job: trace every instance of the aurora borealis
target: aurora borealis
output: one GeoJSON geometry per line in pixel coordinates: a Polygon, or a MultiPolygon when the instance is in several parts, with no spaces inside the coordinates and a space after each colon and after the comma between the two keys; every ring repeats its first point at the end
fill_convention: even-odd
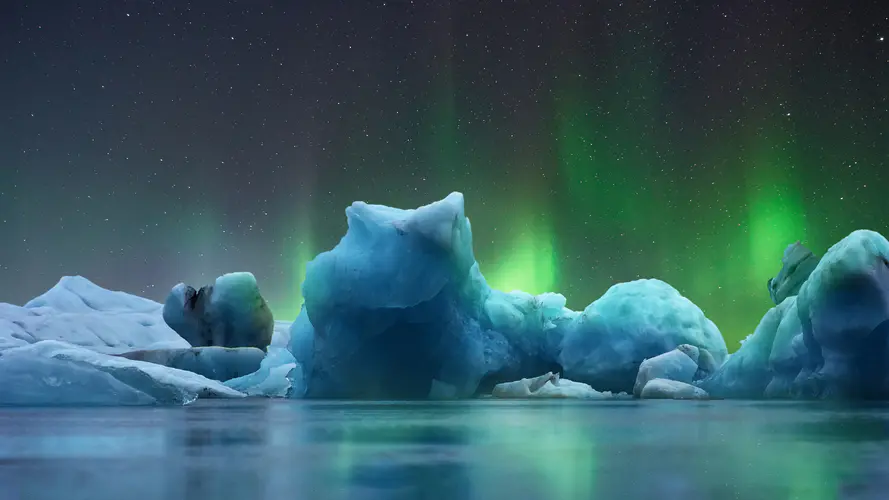
{"type": "Polygon", "coordinates": [[[722,331],[731,351],[756,325],[770,305],[766,282],[779,271],[782,249],[798,239],[819,255],[854,228],[889,232],[889,7],[882,1],[804,3],[792,1],[695,2],[373,2],[33,2],[18,0],[0,5],[0,274],[0,301],[22,303],[53,285],[61,275],[81,274],[103,286],[161,300],[175,282],[206,283],[225,271],[248,270],[255,274],[278,319],[292,319],[300,307],[299,283],[308,259],[333,246],[345,232],[344,208],[356,199],[409,209],[462,190],[482,272],[494,288],[562,292],[572,309],[581,309],[615,283],[643,277],[663,278],[700,306],[722,331]]]}

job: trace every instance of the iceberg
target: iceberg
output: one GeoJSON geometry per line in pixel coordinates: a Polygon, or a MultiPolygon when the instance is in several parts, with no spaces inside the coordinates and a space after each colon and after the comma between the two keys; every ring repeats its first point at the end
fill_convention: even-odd
{"type": "Polygon", "coordinates": [[[29,345],[0,351],[0,374],[8,375],[0,392],[0,405],[72,405],[187,404],[200,397],[223,398],[239,398],[245,395],[219,383],[191,372],[100,353],[59,341],[45,340],[29,345]]]}
{"type": "Polygon", "coordinates": [[[106,353],[118,353],[135,350],[166,348],[188,348],[189,344],[165,324],[161,316],[162,305],[156,302],[124,293],[106,290],[82,277],[64,277],[50,290],[21,307],[9,304],[0,304],[0,350],[24,346],[44,340],[56,340],[106,353]]]}
{"type": "Polygon", "coordinates": [[[562,372],[568,378],[600,390],[631,393],[641,361],[689,344],[707,350],[719,364],[727,355],[724,341],[717,328],[694,304],[669,285],[657,280],[643,280],[616,285],[581,313],[567,309],[565,298],[553,292],[539,295],[490,289],[473,257],[470,221],[465,215],[463,194],[453,193],[442,200],[410,211],[356,201],[346,211],[348,230],[337,246],[309,262],[302,289],[306,304],[290,331],[289,349],[301,371],[307,398],[381,398],[422,399],[432,397],[468,397],[489,392],[498,384],[549,372],[562,372]]]}
{"type": "Polygon", "coordinates": [[[561,378],[558,374],[548,373],[537,377],[521,379],[516,381],[497,384],[492,391],[493,398],[510,399],[588,399],[592,400],[613,399],[619,397],[608,392],[603,393],[595,390],[589,385],[561,378]]]}
{"type": "Polygon", "coordinates": [[[14,352],[22,348],[15,348],[0,353],[0,378],[4,382],[0,387],[0,406],[42,406],[46,405],[65,406],[75,405],[92,406],[110,406],[149,405],[157,403],[153,397],[120,381],[108,373],[90,368],[70,360],[49,358],[36,355],[26,355],[14,352]]]}
{"type": "Polygon", "coordinates": [[[163,320],[194,347],[212,346],[227,347],[255,347],[263,350],[269,345],[276,324],[265,300],[260,293],[255,277],[249,272],[228,273],[217,278],[214,285],[197,290],[182,283],[177,284],[170,292],[163,307],[163,320]]]}
{"type": "Polygon", "coordinates": [[[255,348],[226,348],[213,346],[182,349],[162,349],[131,351],[118,355],[128,359],[143,361],[188,371],[201,375],[212,380],[225,381],[250,374],[258,370],[266,354],[262,350],[255,348]]]}
{"type": "Polygon", "coordinates": [[[702,400],[711,398],[707,392],[700,388],[684,382],[673,380],[659,378],[655,378],[646,383],[640,394],[641,399],[661,399],[702,400]]]}
{"type": "Polygon", "coordinates": [[[697,347],[683,344],[672,351],[647,359],[641,363],[633,389],[634,396],[640,397],[643,389],[649,381],[657,378],[677,381],[690,384],[698,370],[698,360],[700,356],[700,351],[697,347]]]}
{"type": "Polygon", "coordinates": [[[766,314],[757,328],[713,375],[700,382],[700,386],[717,397],[736,398],[859,399],[889,399],[889,241],[874,231],[858,230],[852,233],[829,249],[799,289],[798,295],[788,297],[766,314]]]}
{"type": "Polygon", "coordinates": [[[728,352],[723,337],[713,322],[706,318],[700,309],[671,286],[661,281],[649,279],[614,285],[602,297],[591,304],[566,328],[561,348],[560,363],[565,377],[587,383],[599,390],[609,390],[615,392],[632,392],[641,361],[670,351],[685,343],[706,350],[715,358],[717,364],[721,364],[728,352]]]}
{"type": "Polygon", "coordinates": [[[771,298],[776,305],[780,304],[788,297],[796,296],[802,286],[819,263],[819,258],[798,241],[786,247],[782,260],[782,268],[776,277],[769,280],[768,287],[771,298]]]}
{"type": "Polygon", "coordinates": [[[305,392],[305,385],[303,381],[303,369],[297,362],[290,350],[291,340],[291,324],[281,324],[277,326],[266,356],[262,360],[258,369],[254,372],[225,382],[226,386],[252,396],[288,398],[301,398],[305,392]]]}
{"type": "Polygon", "coordinates": [[[860,230],[854,232],[829,249],[800,290],[797,300],[798,314],[802,326],[803,340],[808,355],[803,370],[809,372],[807,390],[821,398],[859,399],[884,398],[889,397],[889,300],[889,241],[876,232],[860,230]]]}
{"type": "Polygon", "coordinates": [[[101,288],[81,277],[68,277],[23,307],[0,303],[0,374],[16,383],[3,388],[1,404],[184,404],[198,397],[244,397],[395,399],[462,398],[495,393],[495,397],[564,397],[594,399],[627,392],[642,398],[720,398],[889,399],[889,241],[873,231],[855,231],[828,250],[820,260],[798,243],[785,249],[780,273],[768,283],[770,296],[777,303],[731,356],[718,329],[695,304],[667,283],[652,278],[617,284],[581,311],[570,310],[562,294],[492,290],[473,256],[471,227],[461,193],[409,211],[357,201],[345,210],[349,229],[337,245],[308,263],[302,290],[305,302],[294,323],[274,321],[251,273],[231,273],[198,291],[183,284],[175,286],[164,304],[101,288]]]}

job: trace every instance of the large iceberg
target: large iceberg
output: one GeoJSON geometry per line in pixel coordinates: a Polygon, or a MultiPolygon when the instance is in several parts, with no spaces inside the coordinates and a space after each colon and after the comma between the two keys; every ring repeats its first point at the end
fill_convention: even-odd
{"type": "Polygon", "coordinates": [[[303,373],[307,396],[323,398],[396,398],[465,397],[488,392],[498,383],[532,377],[540,373],[557,372],[600,391],[631,392],[641,362],[687,343],[709,351],[719,364],[726,355],[726,346],[718,330],[696,306],[663,281],[645,280],[617,285],[581,313],[565,309],[565,298],[555,292],[534,296],[520,291],[504,292],[489,288],[473,256],[470,224],[464,213],[464,199],[460,193],[453,193],[443,200],[410,211],[357,202],[347,209],[348,232],[333,250],[320,254],[308,264],[303,289],[305,307],[291,328],[289,349],[303,373]]]}
{"type": "Polygon", "coordinates": [[[758,327],[713,375],[701,382],[700,386],[715,396],[741,398],[889,399],[889,241],[874,231],[858,230],[854,232],[829,249],[799,289],[799,295],[786,297],[779,305],[768,312],[758,327]]]}
{"type": "Polygon", "coordinates": [[[304,305],[294,323],[274,322],[249,272],[221,276],[213,287],[195,291],[181,284],[172,290],[165,309],[157,302],[103,289],[82,278],[63,278],[54,288],[22,307],[0,304],[0,376],[9,381],[0,392],[0,404],[184,404],[196,397],[268,396],[273,397],[423,399],[472,397],[493,392],[508,396],[597,398],[600,394],[627,392],[643,398],[832,398],[850,399],[889,398],[889,242],[875,231],[856,231],[832,247],[820,261],[797,242],[785,251],[782,270],[768,285],[776,304],[734,354],[728,355],[721,333],[697,306],[665,282],[649,279],[617,284],[581,312],[569,310],[561,294],[492,290],[473,257],[471,229],[461,193],[453,193],[443,200],[410,211],[357,202],[346,210],[349,229],[338,245],[309,262],[303,287],[304,305]],[[164,320],[197,344],[267,346],[267,354],[255,349],[191,348],[164,320]],[[542,386],[533,381],[546,372],[542,386]],[[227,381],[223,384],[192,372],[227,381]]]}

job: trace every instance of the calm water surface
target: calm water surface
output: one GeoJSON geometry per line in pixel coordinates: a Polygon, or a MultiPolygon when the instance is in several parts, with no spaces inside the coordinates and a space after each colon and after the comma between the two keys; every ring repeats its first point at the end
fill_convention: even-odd
{"type": "Polygon", "coordinates": [[[21,500],[58,499],[112,500],[171,499],[357,499],[412,498],[435,499],[741,499],[889,499],[889,406],[856,407],[798,403],[678,402],[476,401],[440,403],[373,403],[252,400],[235,402],[203,401],[186,408],[0,409],[0,498],[21,500]]]}

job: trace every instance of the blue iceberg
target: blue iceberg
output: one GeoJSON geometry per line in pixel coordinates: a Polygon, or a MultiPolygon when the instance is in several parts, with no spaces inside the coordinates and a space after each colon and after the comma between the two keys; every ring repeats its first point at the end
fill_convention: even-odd
{"type": "Polygon", "coordinates": [[[263,350],[252,347],[244,348],[230,348],[211,346],[180,349],[163,349],[130,351],[118,355],[124,358],[152,363],[187,371],[198,374],[213,380],[225,381],[250,374],[258,370],[266,354],[263,350]]]}
{"type": "Polygon", "coordinates": [[[490,289],[473,258],[471,224],[465,215],[463,194],[453,193],[442,200],[410,211],[358,202],[346,209],[348,231],[336,247],[309,262],[303,287],[305,307],[291,328],[290,351],[302,371],[307,398],[461,398],[489,392],[497,384],[555,372],[599,391],[632,392],[641,361],[689,344],[709,352],[718,363],[726,356],[726,345],[716,326],[704,316],[700,309],[663,281],[645,280],[617,285],[580,313],[565,308],[565,297],[554,293],[536,295],[490,289]]]}
{"type": "Polygon", "coordinates": [[[197,374],[164,366],[101,353],[59,341],[45,340],[32,344],[0,351],[0,370],[4,383],[0,391],[0,405],[117,405],[188,404],[199,397],[212,398],[241,398],[244,394],[197,374]]]}
{"type": "Polygon", "coordinates": [[[245,396],[380,399],[451,399],[496,393],[504,397],[565,397],[601,399],[628,392],[642,398],[744,398],[887,399],[889,391],[889,242],[875,231],[856,231],[832,247],[820,260],[798,243],[785,250],[782,270],[768,285],[775,305],[735,353],[729,355],[720,332],[697,306],[665,282],[649,278],[615,285],[582,311],[569,310],[561,294],[492,290],[473,256],[471,228],[461,193],[453,193],[442,200],[410,211],[357,202],[345,210],[349,228],[338,245],[309,262],[302,289],[306,301],[294,323],[274,322],[251,273],[234,273],[220,277],[214,286],[197,291],[182,284],[174,288],[164,306],[149,300],[103,289],[81,277],[63,278],[54,288],[22,307],[0,303],[0,377],[9,382],[0,391],[0,404],[185,404],[199,397],[241,397],[245,396]],[[208,346],[260,347],[235,350],[208,346]]]}
{"type": "Polygon", "coordinates": [[[889,399],[889,241],[876,232],[859,229],[830,248],[799,288],[798,295],[788,297],[767,313],[757,328],[713,375],[700,383],[701,387],[717,397],[749,398],[846,399],[889,399]]]}

